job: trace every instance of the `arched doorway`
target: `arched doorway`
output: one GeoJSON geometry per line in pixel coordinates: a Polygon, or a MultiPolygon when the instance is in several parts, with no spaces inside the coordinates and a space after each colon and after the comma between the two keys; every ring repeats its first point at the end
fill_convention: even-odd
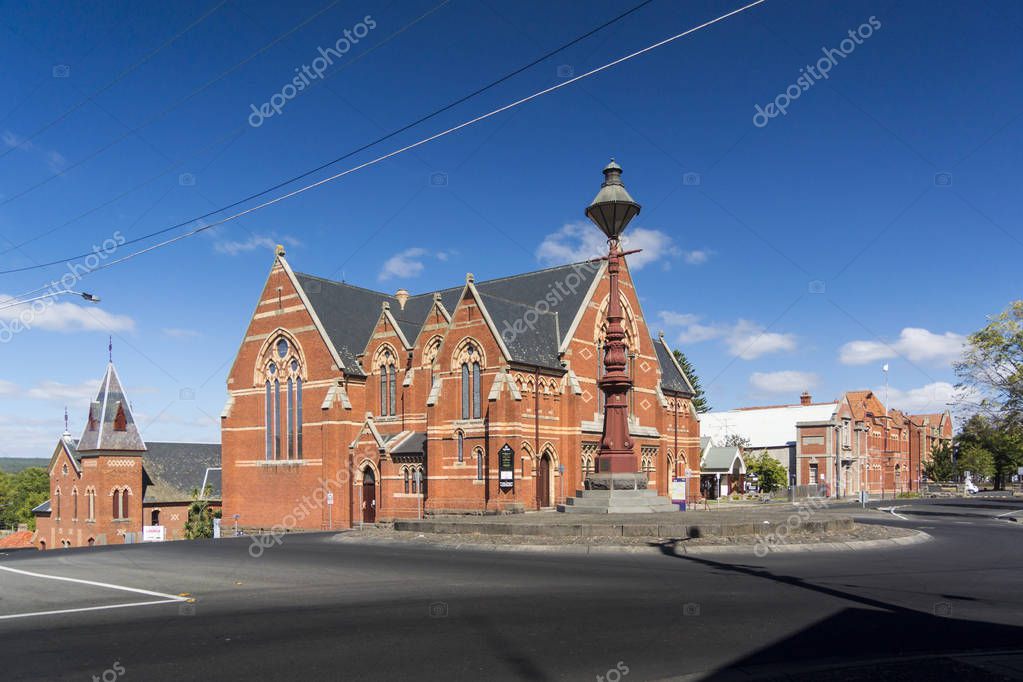
{"type": "Polygon", "coordinates": [[[374,523],[376,516],[376,498],[375,475],[373,469],[368,466],[363,471],[362,496],[362,521],[368,523],[374,523]]]}
{"type": "Polygon", "coordinates": [[[95,545],[95,539],[91,537],[90,536],[87,541],[88,546],[92,547],[93,546],[95,545]]]}
{"type": "Polygon", "coordinates": [[[40,551],[45,551],[46,549],[46,542],[41,540],[39,543],[39,547],[40,551]]]}
{"type": "Polygon", "coordinates": [[[551,470],[552,466],[550,453],[546,451],[540,457],[538,464],[536,481],[537,491],[537,503],[540,508],[551,507],[551,470]]]}

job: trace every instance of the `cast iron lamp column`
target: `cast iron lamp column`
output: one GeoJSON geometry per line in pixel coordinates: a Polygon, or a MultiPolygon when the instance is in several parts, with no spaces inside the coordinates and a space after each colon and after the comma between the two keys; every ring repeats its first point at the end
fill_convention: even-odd
{"type": "Polygon", "coordinates": [[[607,313],[607,328],[603,359],[605,372],[598,385],[605,395],[603,431],[596,463],[596,475],[638,474],[632,440],[629,432],[627,399],[632,383],[626,371],[626,353],[625,334],[619,288],[619,274],[624,256],[635,251],[623,252],[620,247],[620,236],[630,221],[639,213],[641,208],[627,192],[621,180],[622,169],[613,160],[603,171],[605,178],[597,195],[584,213],[608,238],[609,251],[607,257],[610,286],[610,295],[607,313]]]}

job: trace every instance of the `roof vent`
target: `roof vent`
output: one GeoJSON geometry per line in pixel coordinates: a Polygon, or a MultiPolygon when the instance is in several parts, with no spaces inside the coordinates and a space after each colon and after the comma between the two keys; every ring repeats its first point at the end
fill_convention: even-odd
{"type": "Polygon", "coordinates": [[[394,295],[399,305],[401,310],[403,310],[410,295],[406,289],[400,288],[394,295]]]}

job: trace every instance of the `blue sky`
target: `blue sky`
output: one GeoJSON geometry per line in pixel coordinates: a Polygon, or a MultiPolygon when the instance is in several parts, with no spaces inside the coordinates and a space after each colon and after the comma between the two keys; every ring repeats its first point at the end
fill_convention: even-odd
{"type": "MultiPolygon", "coordinates": [[[[48,456],[68,405],[76,434],[106,362],[107,334],[146,438],[216,441],[225,378],[279,241],[297,270],[391,291],[403,286],[415,293],[462,282],[468,270],[481,279],[531,270],[584,253],[597,230],[579,225],[609,156],[623,164],[627,186],[644,208],[630,230],[645,252],[632,260],[647,320],[690,356],[715,408],[793,402],[804,387],[820,399],[882,384],[880,365],[889,361],[892,404],[914,410],[942,409],[954,378],[949,364],[965,336],[1018,295],[1020,159],[1023,155],[1023,54],[1017,45],[1023,11],[1018,3],[884,2],[830,3],[769,1],[736,17],[437,141],[183,242],[86,277],[78,286],[103,298],[97,307],[69,297],[32,319],[31,329],[0,335],[0,456],[48,456]],[[754,125],[754,114],[776,98],[872,17],[877,25],[788,103],[786,113],[754,125]]],[[[182,222],[312,168],[466,94],[613,17],[632,3],[469,2],[248,3],[207,1],[133,7],[132,3],[0,3],[0,80],[0,270],[31,266],[182,222]],[[248,117],[347,31],[365,36],[256,128],[248,117]]],[[[623,21],[451,111],[335,167],[341,170],[546,87],[736,8],[742,3],[656,0],[623,21]]],[[[0,294],[11,296],[43,285],[67,271],[60,266],[0,276],[0,294]]]]}

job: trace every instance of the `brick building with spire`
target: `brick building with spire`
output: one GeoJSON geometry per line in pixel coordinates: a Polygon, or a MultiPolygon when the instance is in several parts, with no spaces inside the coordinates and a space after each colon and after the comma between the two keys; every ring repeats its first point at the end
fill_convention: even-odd
{"type": "Polygon", "coordinates": [[[80,439],[73,439],[67,428],[58,440],[49,463],[50,498],[33,510],[36,520],[35,545],[40,549],[65,548],[141,541],[143,526],[163,527],[165,539],[182,539],[193,490],[210,489],[207,499],[213,508],[219,508],[220,486],[220,445],[212,444],[144,441],[112,360],[107,367],[96,398],[89,406],[87,423],[80,439]]]}

